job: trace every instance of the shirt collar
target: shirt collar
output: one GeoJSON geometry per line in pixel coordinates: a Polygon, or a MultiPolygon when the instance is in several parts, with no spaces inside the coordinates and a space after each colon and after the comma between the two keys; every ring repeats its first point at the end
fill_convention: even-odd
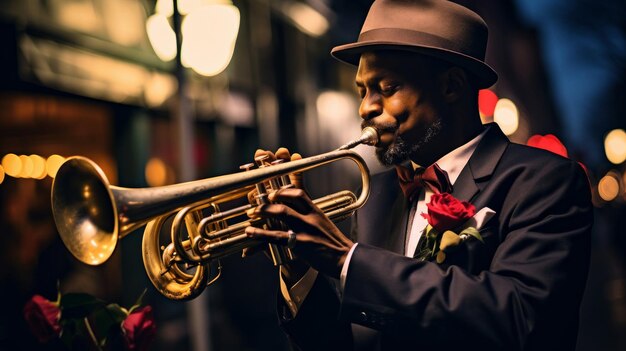
{"type": "MultiPolygon", "coordinates": [[[[465,144],[457,148],[445,155],[435,162],[440,168],[447,172],[451,184],[453,185],[457,179],[481,140],[487,130],[486,128],[483,132],[465,144]]],[[[414,169],[420,166],[412,162],[411,162],[414,169]]]]}

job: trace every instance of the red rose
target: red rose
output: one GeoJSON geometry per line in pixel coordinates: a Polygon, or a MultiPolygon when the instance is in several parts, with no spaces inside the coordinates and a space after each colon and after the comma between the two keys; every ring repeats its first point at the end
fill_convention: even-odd
{"type": "Polygon", "coordinates": [[[31,331],[40,343],[45,343],[59,336],[61,331],[61,327],[59,323],[60,315],[60,309],[56,304],[39,295],[34,295],[26,304],[24,308],[24,317],[29,326],[31,331]]]}
{"type": "Polygon", "coordinates": [[[136,310],[128,315],[122,323],[126,345],[129,350],[137,350],[141,351],[148,350],[149,345],[156,335],[156,327],[152,312],[151,306],[144,306],[146,307],[136,310]]]}
{"type": "Polygon", "coordinates": [[[562,143],[556,136],[551,134],[548,134],[544,136],[538,135],[534,135],[529,138],[526,145],[538,148],[547,150],[567,158],[568,154],[566,147],[562,143]]]}
{"type": "Polygon", "coordinates": [[[475,207],[471,204],[464,201],[460,201],[448,193],[443,193],[441,194],[435,194],[431,196],[430,201],[427,205],[428,210],[428,214],[420,214],[427,220],[429,224],[439,232],[443,233],[447,230],[451,230],[461,225],[475,214],[475,207]]]}

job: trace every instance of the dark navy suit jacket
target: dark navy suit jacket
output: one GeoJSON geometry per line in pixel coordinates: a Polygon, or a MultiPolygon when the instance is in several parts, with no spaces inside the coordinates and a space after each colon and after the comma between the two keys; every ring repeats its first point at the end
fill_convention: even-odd
{"type": "Polygon", "coordinates": [[[589,183],[582,168],[575,162],[546,151],[510,143],[497,126],[492,123],[454,185],[453,197],[473,203],[478,211],[486,206],[497,212],[480,230],[484,243],[468,239],[441,264],[420,261],[402,255],[410,205],[402,196],[393,170],[372,177],[370,199],[354,218],[354,231],[358,244],[351,259],[344,291],[341,295],[333,281],[320,274],[295,318],[291,318],[287,309],[279,297],[279,318],[296,349],[309,350],[575,350],[579,316],[579,309],[588,271],[592,217],[589,183]]]}

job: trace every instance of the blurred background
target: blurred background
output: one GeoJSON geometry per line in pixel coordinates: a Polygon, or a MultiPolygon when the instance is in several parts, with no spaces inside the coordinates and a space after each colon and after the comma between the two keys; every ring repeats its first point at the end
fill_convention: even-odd
{"type": "MultiPolygon", "coordinates": [[[[142,228],[128,235],[108,263],[92,268],[73,259],[58,237],[51,213],[49,188],[62,160],[75,154],[89,157],[101,166],[111,183],[126,187],[158,186],[237,172],[240,165],[251,162],[256,148],[275,150],[282,145],[308,156],[328,151],[359,135],[358,99],[354,87],[355,68],[335,61],[329,54],[331,47],[356,40],[371,1],[305,0],[133,0],[2,0],[0,8],[0,293],[0,350],[38,350],[21,315],[24,304],[34,293],[55,300],[59,281],[61,292],[85,292],[128,307],[147,288],[145,302],[153,306],[159,332],[152,350],[289,350],[286,339],[278,327],[275,312],[278,273],[264,255],[223,258],[222,278],[191,302],[169,301],[156,291],[146,276],[141,256],[142,228]]],[[[567,156],[585,165],[592,187],[596,218],[593,235],[592,264],[583,306],[578,350],[626,350],[626,188],[626,95],[626,2],[619,0],[457,0],[482,15],[491,28],[487,62],[500,73],[498,84],[480,93],[480,113],[486,123],[495,120],[514,142],[523,143],[550,133],[563,142],[567,156]]],[[[315,172],[306,179],[313,195],[359,186],[358,172],[347,162],[315,172]]],[[[358,147],[374,173],[381,170],[366,147],[358,147]]],[[[539,143],[554,143],[551,136],[539,143]]]]}

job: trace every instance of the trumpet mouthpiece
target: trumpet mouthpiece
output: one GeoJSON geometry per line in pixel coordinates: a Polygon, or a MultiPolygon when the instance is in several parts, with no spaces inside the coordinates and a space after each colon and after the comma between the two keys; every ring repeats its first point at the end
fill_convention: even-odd
{"type": "Polygon", "coordinates": [[[362,144],[374,146],[378,143],[379,139],[378,133],[376,129],[372,127],[365,127],[362,131],[360,137],[345,144],[341,146],[338,150],[343,150],[350,149],[358,145],[362,144]]]}

